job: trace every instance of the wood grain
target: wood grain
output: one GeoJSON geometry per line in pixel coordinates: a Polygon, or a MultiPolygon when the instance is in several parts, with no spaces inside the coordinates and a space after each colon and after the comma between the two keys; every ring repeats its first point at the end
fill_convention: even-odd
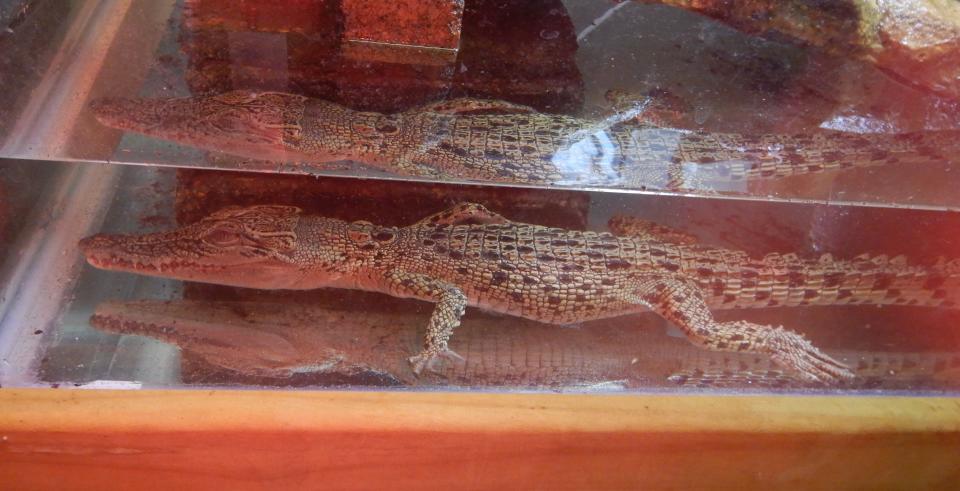
{"type": "Polygon", "coordinates": [[[107,391],[0,389],[0,481],[5,489],[465,489],[623,489],[733,487],[741,489],[949,488],[960,483],[956,457],[960,444],[960,401],[948,398],[705,396],[364,392],[172,391],[107,391]]]}

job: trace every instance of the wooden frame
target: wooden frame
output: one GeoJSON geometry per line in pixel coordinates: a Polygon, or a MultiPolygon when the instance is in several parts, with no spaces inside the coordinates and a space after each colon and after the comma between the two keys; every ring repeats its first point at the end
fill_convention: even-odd
{"type": "Polygon", "coordinates": [[[861,488],[950,488],[960,483],[960,399],[895,397],[528,394],[459,393],[154,390],[137,391],[0,389],[0,481],[5,489],[413,489],[700,489],[709,487],[830,489],[861,488]]]}

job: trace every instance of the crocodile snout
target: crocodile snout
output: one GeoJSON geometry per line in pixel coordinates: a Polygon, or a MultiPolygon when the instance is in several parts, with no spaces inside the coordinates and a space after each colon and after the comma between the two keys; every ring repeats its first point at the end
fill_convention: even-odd
{"type": "Polygon", "coordinates": [[[96,267],[102,267],[114,258],[118,249],[119,243],[115,236],[104,234],[97,234],[83,239],[79,241],[78,245],[87,262],[96,267]]]}

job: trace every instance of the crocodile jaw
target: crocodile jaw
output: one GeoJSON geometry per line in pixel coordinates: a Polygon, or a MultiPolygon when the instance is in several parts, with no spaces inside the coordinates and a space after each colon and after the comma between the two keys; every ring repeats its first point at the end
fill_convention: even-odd
{"type": "Polygon", "coordinates": [[[99,269],[133,273],[166,278],[251,288],[273,289],[294,288],[300,277],[295,267],[278,259],[267,257],[249,257],[237,254],[205,251],[197,241],[170,233],[159,233],[138,236],[98,234],[81,240],[79,246],[89,264],[99,269]]]}
{"type": "Polygon", "coordinates": [[[90,109],[100,123],[106,126],[212,151],[221,151],[244,157],[267,160],[302,160],[305,155],[288,145],[287,139],[298,133],[303,110],[303,98],[286,94],[236,91],[218,96],[177,98],[173,99],[105,98],[90,103],[90,109]]]}

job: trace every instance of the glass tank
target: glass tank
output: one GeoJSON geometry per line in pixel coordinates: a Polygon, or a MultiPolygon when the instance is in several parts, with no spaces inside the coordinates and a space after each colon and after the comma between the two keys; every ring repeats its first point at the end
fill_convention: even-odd
{"type": "Polygon", "coordinates": [[[151,2],[1,0],[0,10],[0,307],[0,382],[3,386],[344,388],[511,391],[955,394],[960,383],[960,174],[957,167],[960,7],[914,9],[850,0],[823,11],[784,2],[647,2],[422,0],[400,9],[387,2],[166,0],[151,2]]]}

